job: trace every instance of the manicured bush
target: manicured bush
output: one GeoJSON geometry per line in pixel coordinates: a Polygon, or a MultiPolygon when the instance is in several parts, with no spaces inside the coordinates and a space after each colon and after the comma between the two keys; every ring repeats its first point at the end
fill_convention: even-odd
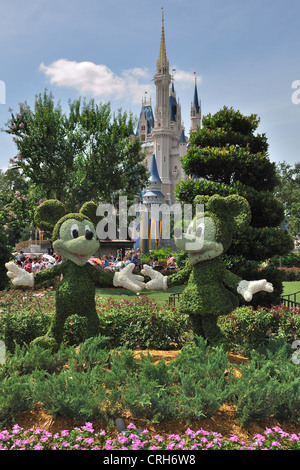
{"type": "Polygon", "coordinates": [[[280,258],[279,256],[274,256],[270,258],[269,264],[272,266],[279,267],[279,266],[291,268],[292,267],[300,267],[300,252],[292,252],[280,258]]]}
{"type": "Polygon", "coordinates": [[[290,344],[300,336],[300,309],[294,308],[289,308],[282,305],[269,308],[262,307],[255,310],[251,307],[246,306],[237,308],[230,315],[219,317],[218,323],[222,332],[230,344],[230,348],[235,348],[240,351],[247,353],[252,349],[256,349],[268,343],[273,338],[281,338],[290,344]]]}
{"type": "Polygon", "coordinates": [[[277,268],[280,272],[282,276],[283,281],[285,282],[289,282],[300,281],[300,267],[280,267],[278,268],[277,268]]]}
{"type": "Polygon", "coordinates": [[[188,316],[180,313],[176,307],[167,305],[159,306],[156,303],[145,296],[141,296],[133,301],[123,300],[116,302],[109,298],[106,302],[99,298],[97,300],[97,310],[100,320],[100,331],[103,336],[110,337],[110,346],[115,347],[126,346],[132,349],[180,349],[187,339],[189,328],[188,316]]]}
{"type": "Polygon", "coordinates": [[[13,350],[16,344],[23,345],[28,344],[34,339],[47,331],[48,326],[52,318],[54,310],[54,301],[53,296],[49,295],[46,296],[29,291],[25,292],[12,290],[0,297],[0,337],[5,343],[7,350],[13,350]]]}

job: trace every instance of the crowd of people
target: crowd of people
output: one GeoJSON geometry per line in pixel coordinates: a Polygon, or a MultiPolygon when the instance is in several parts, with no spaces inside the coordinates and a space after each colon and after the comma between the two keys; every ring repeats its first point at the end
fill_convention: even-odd
{"type": "MultiPolygon", "coordinates": [[[[100,258],[93,257],[89,259],[89,262],[98,268],[107,269],[113,271],[119,271],[126,267],[129,263],[134,263],[136,271],[141,271],[144,264],[141,259],[141,252],[139,248],[136,250],[132,250],[126,253],[124,257],[122,257],[122,251],[118,249],[115,257],[112,253],[104,255],[100,258]]],[[[25,255],[21,250],[15,258],[15,263],[20,267],[31,273],[35,273],[56,265],[62,263],[61,257],[57,254],[53,254],[53,256],[41,254],[37,256],[25,255]]],[[[150,257],[150,258],[147,264],[157,270],[162,269],[168,269],[173,270],[177,269],[175,257],[170,256],[167,261],[166,265],[162,267],[158,261],[157,257],[150,257]]]]}
{"type": "Polygon", "coordinates": [[[52,256],[40,254],[41,255],[35,256],[26,255],[21,251],[15,256],[15,264],[30,273],[34,273],[39,272],[45,269],[56,265],[62,263],[61,257],[57,254],[52,256]]]}
{"type": "MultiPolygon", "coordinates": [[[[121,249],[117,251],[117,255],[115,257],[111,252],[108,256],[104,255],[100,258],[91,258],[91,260],[96,267],[100,267],[104,269],[108,269],[114,271],[119,271],[126,267],[128,264],[133,263],[136,271],[141,271],[143,267],[143,262],[141,258],[141,252],[139,248],[137,250],[133,250],[133,249],[125,254],[125,257],[122,257],[121,249]]],[[[150,257],[149,261],[146,263],[154,269],[177,269],[175,257],[170,256],[167,261],[166,266],[162,266],[158,261],[157,257],[150,257]]]]}

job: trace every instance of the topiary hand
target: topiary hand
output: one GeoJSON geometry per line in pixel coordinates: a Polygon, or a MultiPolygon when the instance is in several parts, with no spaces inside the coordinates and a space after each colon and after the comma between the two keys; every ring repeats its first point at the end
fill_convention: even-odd
{"type": "Polygon", "coordinates": [[[29,273],[23,269],[18,267],[14,262],[9,262],[5,264],[5,266],[8,270],[7,275],[11,280],[12,278],[12,283],[17,286],[22,286],[33,287],[34,285],[34,275],[33,273],[29,273]]]}
{"type": "Polygon", "coordinates": [[[267,279],[261,279],[263,280],[252,281],[248,281],[244,280],[240,281],[240,282],[237,288],[237,292],[243,296],[245,300],[249,302],[252,300],[253,294],[254,294],[260,291],[273,292],[273,285],[265,280],[267,279]]]}
{"type": "Polygon", "coordinates": [[[136,275],[132,273],[133,270],[135,266],[134,263],[129,263],[123,270],[114,274],[113,283],[115,287],[121,287],[126,288],[132,291],[137,292],[141,291],[145,286],[144,279],[142,276],[136,275]]]}
{"type": "Polygon", "coordinates": [[[167,280],[167,276],[163,276],[160,272],[153,270],[154,269],[147,265],[144,265],[142,270],[141,273],[146,276],[148,276],[152,279],[145,284],[146,289],[150,290],[153,289],[161,289],[166,290],[168,289],[167,280]]]}

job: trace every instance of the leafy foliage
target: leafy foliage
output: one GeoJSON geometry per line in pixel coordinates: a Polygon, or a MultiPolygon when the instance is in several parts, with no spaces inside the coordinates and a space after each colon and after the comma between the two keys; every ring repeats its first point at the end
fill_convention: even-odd
{"type": "Polygon", "coordinates": [[[96,104],[94,100],[88,102],[77,100],[69,103],[69,114],[64,113],[60,105],[55,103],[53,95],[45,90],[43,94],[37,95],[33,111],[26,103],[21,103],[19,113],[13,113],[5,131],[13,137],[18,150],[18,155],[12,162],[14,168],[20,170],[21,174],[42,190],[46,199],[56,198],[66,204],[68,213],[89,200],[112,202],[112,187],[116,196],[122,190],[128,195],[134,195],[147,183],[148,171],[145,165],[139,140],[132,139],[134,123],[132,117],[120,111],[112,116],[110,104],[96,104]]]}
{"type": "Polygon", "coordinates": [[[285,213],[285,220],[287,223],[287,231],[295,238],[300,236],[300,222],[299,218],[300,208],[300,166],[299,162],[295,163],[293,167],[286,162],[277,163],[278,183],[275,189],[275,197],[281,202],[284,207],[285,213]]]}

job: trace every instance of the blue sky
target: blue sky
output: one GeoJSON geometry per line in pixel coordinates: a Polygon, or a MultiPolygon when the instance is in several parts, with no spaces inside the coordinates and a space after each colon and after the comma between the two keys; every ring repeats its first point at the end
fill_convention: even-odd
{"type": "MultiPolygon", "coordinates": [[[[300,2],[295,0],[181,0],[51,0],[0,0],[0,85],[5,84],[5,101],[0,87],[0,129],[10,117],[9,108],[17,112],[19,102],[26,102],[33,108],[35,95],[47,88],[61,104],[64,110],[68,111],[68,100],[81,96],[105,103],[110,101],[113,110],[131,111],[138,117],[144,92],[155,103],[155,91],[152,82],[159,50],[161,30],[161,7],[164,7],[167,55],[171,70],[175,68],[175,89],[181,105],[183,121],[188,135],[190,126],[190,107],[193,96],[194,71],[197,75],[198,95],[201,100],[203,114],[214,113],[225,105],[239,110],[246,115],[255,113],[262,119],[258,131],[268,136],[270,161],[286,161],[292,165],[299,160],[300,138],[300,105],[292,102],[293,92],[300,99],[300,81],[298,94],[292,87],[293,82],[300,79],[299,36],[300,2]]],[[[0,136],[0,168],[6,168],[10,158],[16,155],[16,148],[10,136],[2,132],[0,136]]]]}

